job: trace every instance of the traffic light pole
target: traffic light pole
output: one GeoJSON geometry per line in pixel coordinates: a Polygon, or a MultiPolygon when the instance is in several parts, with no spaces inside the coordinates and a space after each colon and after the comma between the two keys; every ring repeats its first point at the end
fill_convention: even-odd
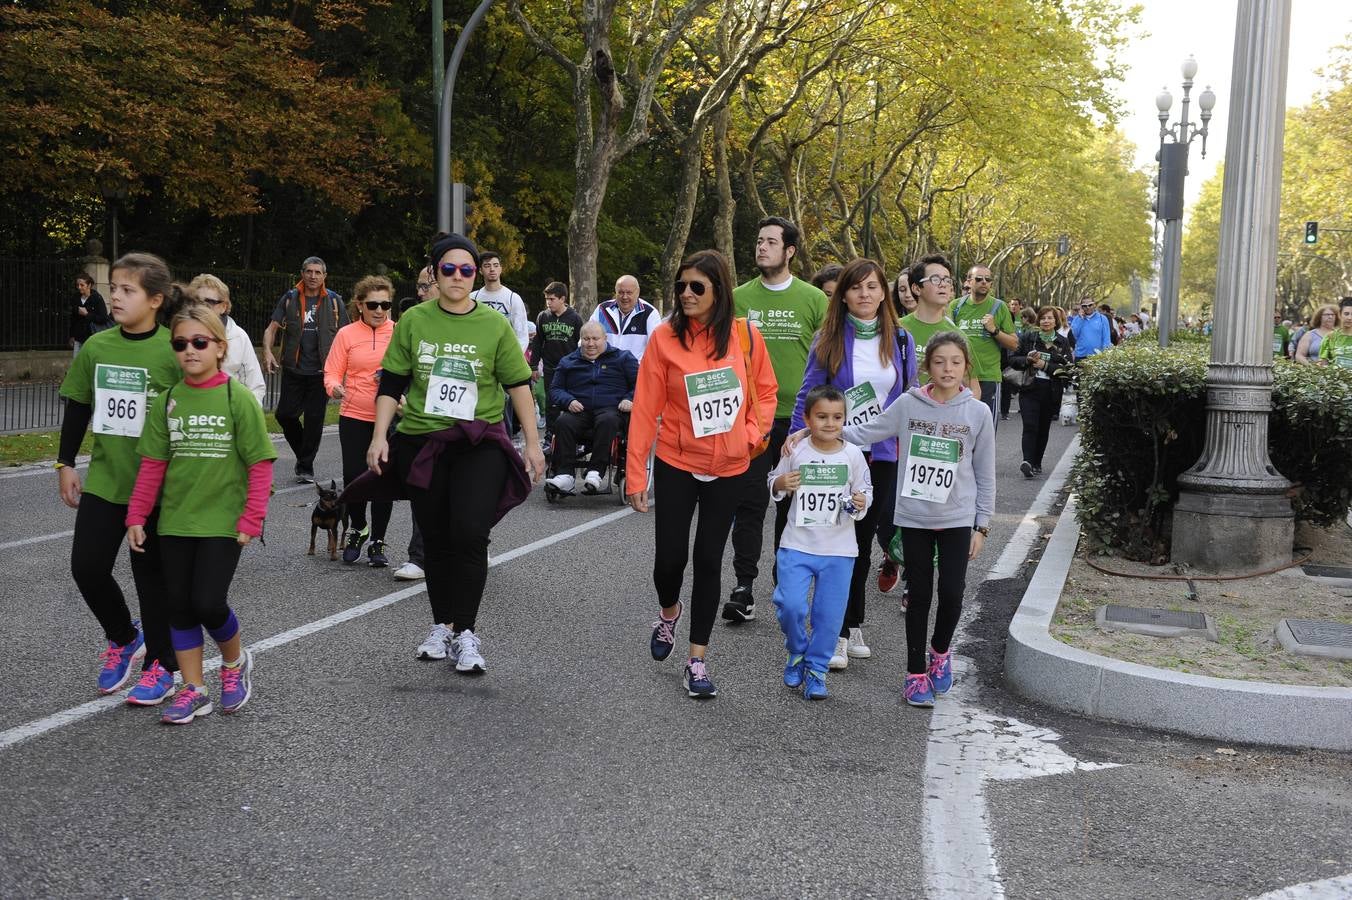
{"type": "Polygon", "coordinates": [[[446,69],[438,113],[438,125],[435,176],[437,188],[437,226],[439,231],[463,233],[464,225],[464,212],[463,193],[459,204],[452,204],[451,141],[452,102],[457,73],[471,37],[493,4],[493,0],[483,0],[466,23],[457,41],[446,69]]]}

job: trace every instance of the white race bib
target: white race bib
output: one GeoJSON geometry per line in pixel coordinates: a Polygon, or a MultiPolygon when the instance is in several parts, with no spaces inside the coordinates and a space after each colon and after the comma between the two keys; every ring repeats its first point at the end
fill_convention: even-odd
{"type": "Polygon", "coordinates": [[[478,398],[478,387],[473,366],[469,361],[458,357],[439,357],[434,361],[427,385],[424,410],[427,414],[471,422],[475,417],[478,398]]]}
{"type": "Polygon", "coordinates": [[[743,402],[743,392],[740,380],[731,366],[718,369],[685,375],[687,394],[692,428],[696,437],[700,438],[730,432],[734,426],[743,402]]]}
{"type": "Polygon", "coordinates": [[[137,438],[142,434],[146,409],[148,382],[148,370],[144,368],[103,364],[95,364],[95,397],[92,428],[94,434],[137,438]]]}
{"type": "Polygon", "coordinates": [[[882,405],[871,382],[866,381],[849,389],[844,392],[847,402],[846,425],[853,426],[866,424],[882,414],[882,405]]]}
{"type": "Polygon", "coordinates": [[[926,502],[943,503],[948,499],[957,475],[960,445],[957,439],[910,434],[909,453],[901,494],[903,499],[918,499],[926,502]]]}
{"type": "Polygon", "coordinates": [[[1272,346],[1273,353],[1276,355],[1280,355],[1283,350],[1283,342],[1281,337],[1274,334],[1272,346]]]}
{"type": "Polygon", "coordinates": [[[845,464],[804,464],[799,468],[800,484],[796,494],[795,515],[794,524],[799,527],[823,527],[836,525],[845,502],[848,488],[849,466],[845,464]]]}

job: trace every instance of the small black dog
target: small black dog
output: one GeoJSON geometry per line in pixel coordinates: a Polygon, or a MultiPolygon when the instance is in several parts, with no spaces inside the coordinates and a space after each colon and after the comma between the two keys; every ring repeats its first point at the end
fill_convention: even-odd
{"type": "Polygon", "coordinates": [[[339,502],[335,481],[331,480],[328,489],[316,483],[319,499],[311,514],[311,540],[307,555],[315,555],[315,544],[318,531],[322,529],[328,533],[328,554],[331,560],[336,561],[341,529],[341,539],[345,539],[348,528],[349,520],[344,504],[339,502]]]}

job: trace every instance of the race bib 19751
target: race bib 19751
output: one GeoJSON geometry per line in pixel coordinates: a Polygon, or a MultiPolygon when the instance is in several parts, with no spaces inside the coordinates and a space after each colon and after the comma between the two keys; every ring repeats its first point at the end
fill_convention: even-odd
{"type": "Polygon", "coordinates": [[[882,414],[882,405],[871,382],[866,381],[845,391],[847,402],[846,425],[853,426],[866,424],[882,414]]]}
{"type": "Polygon", "coordinates": [[[848,464],[805,464],[799,467],[800,483],[796,494],[795,525],[801,527],[820,527],[836,525],[846,498],[848,488],[849,468],[848,464]]]}
{"type": "Polygon", "coordinates": [[[740,380],[731,366],[718,369],[684,375],[692,427],[695,437],[700,438],[725,433],[732,430],[743,402],[743,392],[740,380]]]}

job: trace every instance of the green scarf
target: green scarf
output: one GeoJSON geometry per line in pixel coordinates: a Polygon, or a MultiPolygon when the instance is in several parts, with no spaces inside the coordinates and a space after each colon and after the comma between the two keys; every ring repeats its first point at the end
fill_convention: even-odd
{"type": "Polygon", "coordinates": [[[847,317],[854,327],[857,339],[862,340],[868,340],[877,336],[880,325],[880,320],[877,316],[872,321],[865,322],[847,313],[847,317]]]}

